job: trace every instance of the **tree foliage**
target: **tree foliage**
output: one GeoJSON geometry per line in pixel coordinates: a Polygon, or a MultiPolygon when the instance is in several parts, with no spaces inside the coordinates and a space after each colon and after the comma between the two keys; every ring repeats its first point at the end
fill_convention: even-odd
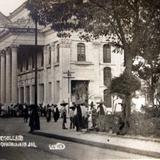
{"type": "Polygon", "coordinates": [[[159,26],[160,2],[155,0],[101,0],[86,0],[88,1],[80,0],[28,0],[28,7],[31,12],[33,18],[37,17],[40,24],[46,25],[48,24],[52,24],[52,28],[58,32],[62,31],[83,29],[87,33],[93,33],[86,35],[95,38],[99,38],[99,36],[105,36],[107,40],[112,41],[116,45],[124,49],[127,47],[130,52],[125,54],[130,54],[132,57],[140,53],[144,43],[150,32],[151,26],[156,31],[159,26]],[[156,19],[156,24],[154,23],[156,19]]]}
{"type": "Polygon", "coordinates": [[[133,71],[137,74],[140,79],[144,80],[147,88],[147,90],[146,94],[148,95],[149,99],[149,100],[152,104],[154,107],[154,100],[156,96],[156,88],[157,88],[159,84],[160,72],[160,61],[159,54],[157,55],[152,54],[151,53],[152,57],[150,55],[150,57],[147,61],[147,57],[145,60],[141,61],[140,61],[137,63],[133,65],[133,71]]]}
{"type": "MultiPolygon", "coordinates": [[[[40,24],[46,25],[51,24],[52,28],[60,34],[58,36],[69,35],[69,33],[65,34],[64,31],[74,31],[79,32],[82,38],[88,40],[98,38],[102,36],[106,38],[106,41],[109,41],[118,48],[122,48],[124,52],[125,66],[125,71],[128,75],[127,79],[131,79],[132,75],[132,69],[133,59],[138,55],[149,55],[151,54],[147,48],[150,39],[152,39],[154,43],[154,37],[157,41],[156,33],[159,37],[160,31],[160,1],[154,0],[44,0],[28,0],[28,8],[31,12],[32,17],[37,19],[40,24]]],[[[126,117],[130,116],[127,112],[130,112],[130,107],[131,97],[127,95],[126,98],[126,103],[127,107],[126,113],[126,117]]],[[[130,84],[132,86],[130,83],[124,81],[121,86],[130,84]]],[[[124,92],[131,95],[132,89],[124,92]]],[[[128,86],[124,86],[124,88],[128,88],[128,86]]],[[[121,78],[123,79],[123,75],[121,78]]],[[[155,47],[152,48],[155,49],[155,47]]]]}
{"type": "Polygon", "coordinates": [[[140,80],[136,77],[134,75],[130,75],[129,77],[128,73],[124,72],[124,73],[120,75],[120,76],[113,79],[111,83],[111,92],[113,93],[117,93],[119,95],[129,95],[135,92],[135,91],[140,89],[141,85],[140,80]]]}

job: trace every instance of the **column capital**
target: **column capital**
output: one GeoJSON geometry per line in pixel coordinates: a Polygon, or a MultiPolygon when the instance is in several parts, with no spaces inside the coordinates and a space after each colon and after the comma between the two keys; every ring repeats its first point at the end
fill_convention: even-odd
{"type": "Polygon", "coordinates": [[[0,56],[5,56],[6,52],[6,50],[4,49],[0,51],[0,56]]]}
{"type": "Polygon", "coordinates": [[[11,53],[11,49],[12,48],[8,47],[6,49],[6,54],[10,54],[11,53]]]}
{"type": "Polygon", "coordinates": [[[55,46],[58,41],[54,41],[56,42],[53,42],[49,44],[51,48],[55,48],[55,46]]]}
{"type": "Polygon", "coordinates": [[[49,49],[47,48],[51,46],[49,45],[45,45],[43,46],[44,50],[45,50],[49,49]]]}
{"type": "Polygon", "coordinates": [[[13,44],[9,47],[12,48],[18,48],[20,46],[17,44],[13,44]]]}

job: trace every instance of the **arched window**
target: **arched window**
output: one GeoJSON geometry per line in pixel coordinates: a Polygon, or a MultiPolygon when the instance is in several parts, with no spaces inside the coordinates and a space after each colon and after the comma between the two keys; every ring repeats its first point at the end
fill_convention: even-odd
{"type": "Polygon", "coordinates": [[[103,62],[106,63],[111,63],[111,48],[109,44],[105,44],[104,46],[103,44],[103,62]]]}
{"type": "Polygon", "coordinates": [[[108,108],[112,107],[111,106],[111,94],[109,89],[105,89],[107,90],[104,90],[104,105],[108,108]]]}
{"type": "Polygon", "coordinates": [[[86,61],[85,48],[85,44],[83,43],[78,43],[77,46],[77,61],[86,61]]]}
{"type": "Polygon", "coordinates": [[[108,87],[110,85],[111,81],[111,68],[109,67],[105,67],[103,73],[104,71],[104,85],[108,87]]]}

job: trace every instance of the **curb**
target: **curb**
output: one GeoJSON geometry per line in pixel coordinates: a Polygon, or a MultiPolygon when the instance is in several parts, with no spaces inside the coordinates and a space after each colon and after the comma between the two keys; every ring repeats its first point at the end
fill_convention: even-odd
{"type": "Polygon", "coordinates": [[[160,143],[160,139],[156,138],[158,139],[154,138],[153,139],[146,137],[138,137],[128,136],[124,135],[126,136],[116,135],[108,135],[112,137],[117,137],[127,139],[132,139],[146,141],[156,142],[160,143]]]}
{"type": "Polygon", "coordinates": [[[77,138],[74,138],[60,135],[47,133],[43,132],[39,132],[38,131],[31,133],[34,135],[43,136],[49,138],[53,138],[71,142],[83,144],[92,146],[99,147],[101,148],[114,150],[119,151],[127,152],[131,153],[136,154],[147,156],[153,157],[156,158],[160,158],[160,154],[159,152],[155,152],[142,150],[131,148],[129,148],[121,146],[116,145],[108,144],[97,142],[90,141],[77,138]]]}
{"type": "Polygon", "coordinates": [[[106,134],[102,132],[93,132],[97,134],[98,133],[102,134],[100,135],[105,135],[111,137],[116,137],[126,139],[132,139],[146,141],[156,142],[160,143],[160,138],[156,138],[152,137],[154,138],[150,137],[141,137],[143,136],[139,137],[130,135],[122,135],[110,134],[106,134]]]}

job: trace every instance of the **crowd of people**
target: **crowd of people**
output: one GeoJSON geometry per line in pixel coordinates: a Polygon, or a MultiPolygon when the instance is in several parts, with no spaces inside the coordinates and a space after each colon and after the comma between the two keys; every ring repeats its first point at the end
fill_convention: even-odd
{"type": "Polygon", "coordinates": [[[82,129],[93,130],[99,127],[103,128],[104,124],[104,119],[107,112],[105,105],[101,102],[94,104],[92,101],[89,105],[83,102],[78,101],[75,103],[74,101],[72,104],[68,105],[68,103],[64,101],[62,101],[59,106],[56,104],[49,105],[44,105],[40,104],[39,106],[23,104],[19,104],[7,106],[5,106],[6,111],[4,113],[4,106],[1,105],[0,111],[0,115],[2,116],[7,115],[7,117],[15,117],[19,116],[24,118],[24,122],[27,123],[29,118],[30,133],[31,132],[35,130],[39,130],[40,128],[40,122],[39,118],[41,117],[45,117],[46,118],[46,122],[50,122],[53,117],[55,123],[56,122],[57,122],[59,118],[62,118],[62,129],[68,129],[66,123],[69,123],[69,128],[72,129],[76,129],[76,131],[81,131],[82,129]],[[98,121],[96,120],[99,119],[98,121]]]}

